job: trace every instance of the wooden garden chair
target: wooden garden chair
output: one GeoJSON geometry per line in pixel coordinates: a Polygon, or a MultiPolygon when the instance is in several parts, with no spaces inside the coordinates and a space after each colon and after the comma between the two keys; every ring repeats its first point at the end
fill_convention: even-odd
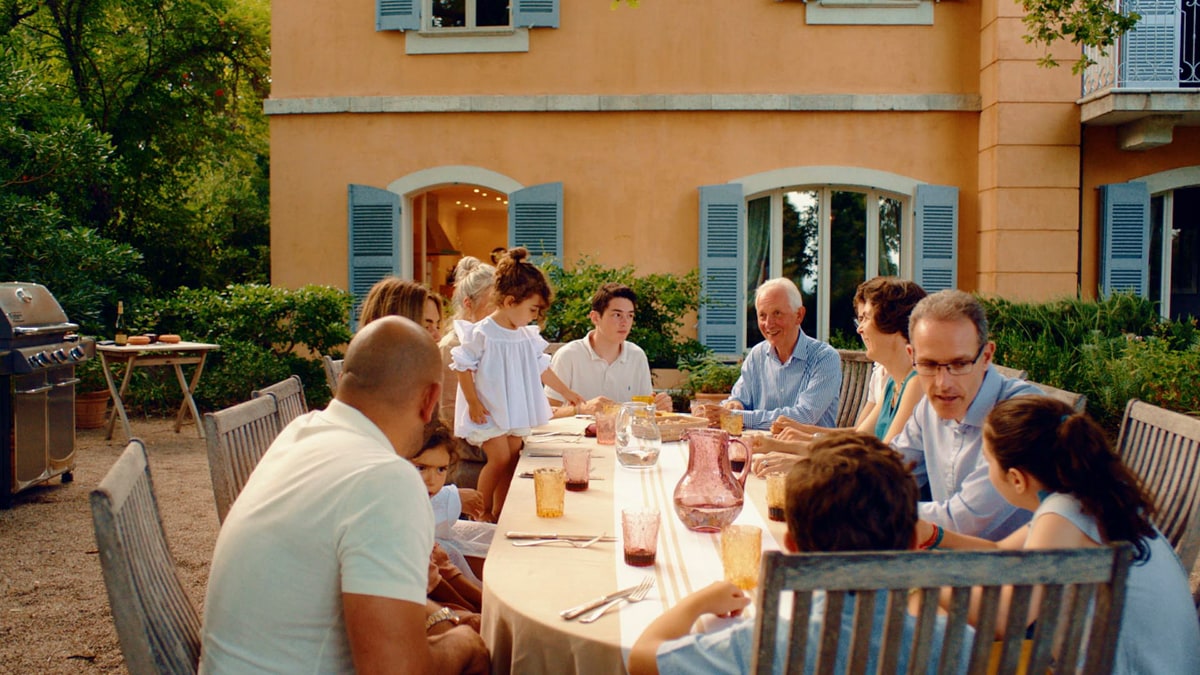
{"type": "Polygon", "coordinates": [[[1086,396],[1084,395],[1037,382],[1029,381],[1029,383],[1034,385],[1041,389],[1045,395],[1065,403],[1070,406],[1077,412],[1084,412],[1086,408],[1086,396]]]}
{"type": "Polygon", "coordinates": [[[201,649],[201,620],[181,582],[166,539],[153,486],[145,448],[141,441],[133,439],[90,497],[95,532],[100,560],[113,618],[127,670],[134,675],[196,673],[201,649]]]}
{"type": "Polygon", "coordinates": [[[1026,379],[1027,375],[1027,371],[1008,367],[993,363],[993,367],[1002,375],[1009,378],[1018,379],[1026,379]]]}
{"type": "Polygon", "coordinates": [[[765,551],[760,581],[762,589],[755,628],[752,671],[761,675],[774,672],[803,673],[806,667],[810,613],[816,590],[826,593],[820,644],[815,646],[816,673],[833,673],[846,602],[854,602],[850,644],[844,646],[850,673],[867,673],[870,638],[878,605],[884,607],[883,638],[874,653],[880,673],[895,673],[901,649],[909,655],[908,672],[928,672],[931,661],[939,664],[938,672],[959,672],[967,665],[967,673],[1046,673],[1056,661],[1055,672],[1110,673],[1123,609],[1132,546],[1124,543],[1116,546],[1088,549],[1051,550],[922,552],[918,551],[791,554],[765,551]],[[792,593],[791,627],[783,664],[775,665],[777,625],[783,593],[792,593]],[[941,652],[933,653],[932,644],[939,593],[944,588],[952,589],[941,652]],[[1012,599],[1003,639],[996,641],[1000,586],[1013,585],[1012,599]],[[971,589],[983,588],[974,641],[965,633],[971,589]],[[920,602],[911,644],[901,644],[901,631],[910,603],[910,590],[920,602]],[[1026,640],[1025,616],[1038,586],[1042,587],[1032,641],[1026,640]],[[967,664],[959,659],[968,648],[967,664]]]}
{"type": "MultiPolygon", "coordinates": [[[[1171,543],[1187,572],[1192,572],[1200,552],[1200,419],[1161,408],[1134,398],[1128,402],[1121,425],[1116,449],[1123,461],[1139,478],[1152,499],[1157,511],[1153,520],[1171,543]]],[[[1193,598],[1200,607],[1200,581],[1193,574],[1192,585],[1193,598]]]]}
{"type": "Polygon", "coordinates": [[[855,427],[859,413],[867,401],[873,363],[866,355],[865,351],[845,350],[838,350],[841,360],[841,373],[842,377],[838,409],[835,427],[855,427]]]}
{"type": "Polygon", "coordinates": [[[323,358],[324,367],[328,386],[332,395],[336,394],[337,383],[342,371],[343,359],[334,359],[326,354],[323,358]]]}
{"type": "Polygon", "coordinates": [[[233,406],[217,412],[204,414],[208,460],[219,521],[223,522],[230,508],[261,458],[274,440],[279,431],[275,397],[263,396],[233,406]]]}
{"type": "Polygon", "coordinates": [[[297,375],[293,375],[282,381],[252,392],[251,398],[270,396],[275,398],[277,413],[277,426],[281,430],[297,417],[307,413],[308,409],[301,378],[297,375]]]}

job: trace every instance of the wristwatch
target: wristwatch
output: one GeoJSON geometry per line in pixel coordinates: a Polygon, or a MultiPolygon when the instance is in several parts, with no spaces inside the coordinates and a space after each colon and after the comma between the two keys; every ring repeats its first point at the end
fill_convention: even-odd
{"type": "Polygon", "coordinates": [[[458,616],[448,607],[443,607],[427,617],[425,624],[426,633],[435,625],[443,621],[450,621],[453,625],[457,626],[460,621],[458,616]]]}

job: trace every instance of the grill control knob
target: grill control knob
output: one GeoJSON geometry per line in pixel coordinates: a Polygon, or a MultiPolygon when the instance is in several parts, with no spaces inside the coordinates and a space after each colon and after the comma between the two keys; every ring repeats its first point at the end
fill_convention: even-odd
{"type": "Polygon", "coordinates": [[[34,357],[38,365],[45,367],[51,365],[51,360],[47,354],[47,353],[43,351],[34,357]]]}
{"type": "Polygon", "coordinates": [[[39,364],[36,356],[31,356],[26,359],[31,368],[38,368],[39,364]]]}
{"type": "Polygon", "coordinates": [[[60,348],[51,353],[51,357],[53,358],[55,362],[61,363],[65,363],[70,361],[70,357],[65,350],[60,348]]]}
{"type": "Polygon", "coordinates": [[[69,352],[69,358],[75,361],[83,360],[86,356],[86,352],[82,346],[74,346],[69,352]]]}

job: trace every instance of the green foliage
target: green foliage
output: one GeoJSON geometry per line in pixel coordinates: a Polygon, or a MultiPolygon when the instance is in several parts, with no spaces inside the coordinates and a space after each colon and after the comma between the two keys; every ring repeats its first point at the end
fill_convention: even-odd
{"type": "Polygon", "coordinates": [[[1069,299],[1040,303],[1019,303],[997,299],[984,299],[991,327],[991,337],[997,343],[996,363],[1029,371],[1029,379],[1087,395],[1089,412],[1106,427],[1116,430],[1128,399],[1138,398],[1163,407],[1183,412],[1200,412],[1200,334],[1196,320],[1162,321],[1153,302],[1127,294],[1115,294],[1098,302],[1069,299]]]}
{"type": "Polygon", "coordinates": [[[107,181],[114,173],[108,137],[89,124],[47,81],[44,65],[22,66],[0,38],[0,224],[0,279],[38,282],[48,286],[71,319],[81,324],[85,332],[100,332],[104,326],[102,310],[123,296],[137,291],[145,285],[137,273],[142,257],[131,247],[101,236],[96,230],[77,224],[86,220],[90,205],[86,198],[91,184],[107,181]]]}
{"type": "MultiPolygon", "coordinates": [[[[1134,27],[1140,17],[1135,13],[1123,13],[1113,8],[1117,5],[1110,0],[1021,0],[1027,15],[1023,19],[1027,29],[1025,42],[1042,45],[1049,49],[1053,43],[1065,40],[1082,47],[1099,49],[1102,54],[1113,45],[1118,37],[1134,27]]],[[[1072,72],[1077,75],[1094,62],[1085,52],[1072,66],[1072,72]]],[[[1053,67],[1059,64],[1048,52],[1037,61],[1042,67],[1053,67]]]]}
{"type": "Polygon", "coordinates": [[[628,339],[645,350],[651,368],[674,368],[680,359],[705,353],[705,348],[695,339],[680,337],[684,316],[696,311],[700,294],[699,274],[696,269],[684,275],[660,274],[636,276],[632,265],[615,269],[603,267],[584,255],[571,271],[554,265],[543,265],[555,291],[555,297],[548,311],[542,334],[550,342],[566,342],[584,337],[593,326],[589,318],[591,297],[602,283],[616,282],[628,285],[638,296],[635,322],[628,339]]]}
{"type": "Polygon", "coordinates": [[[690,397],[696,393],[729,393],[741,374],[740,363],[725,363],[712,354],[706,354],[698,358],[680,359],[679,368],[687,372],[687,377],[683,388],[685,393],[690,397]]]}
{"type": "MultiPolygon", "coordinates": [[[[353,296],[337,288],[311,285],[295,290],[251,284],[230,286],[222,291],[181,288],[168,298],[149,301],[131,308],[129,315],[132,332],[178,333],[188,340],[221,344],[221,349],[210,354],[196,399],[201,406],[212,411],[248,399],[250,391],[297,374],[301,376],[311,406],[323,406],[329,398],[320,358],[324,353],[339,358],[339,348],[352,337],[346,324],[353,296]]],[[[137,369],[128,402],[147,411],[165,412],[178,403],[178,385],[165,369],[137,369]]]]}

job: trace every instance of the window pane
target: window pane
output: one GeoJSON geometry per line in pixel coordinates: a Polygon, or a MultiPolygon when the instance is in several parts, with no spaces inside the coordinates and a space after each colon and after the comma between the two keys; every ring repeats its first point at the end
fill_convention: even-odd
{"type": "Polygon", "coordinates": [[[1179,319],[1185,316],[1200,316],[1200,186],[1174,190],[1171,253],[1171,277],[1170,313],[1172,319],[1179,319]]]}
{"type": "Polygon", "coordinates": [[[815,336],[819,302],[817,295],[818,281],[818,237],[820,220],[818,191],[792,191],[784,194],[782,228],[783,232],[782,275],[795,281],[802,291],[807,312],[803,324],[804,331],[811,336],[815,336]]]}
{"type": "Polygon", "coordinates": [[[900,276],[901,247],[901,204],[899,200],[880,196],[879,201],[879,244],[878,274],[885,276],[900,276]]]}
{"type": "Polygon", "coordinates": [[[510,22],[509,17],[509,0],[476,0],[476,25],[480,27],[487,27],[508,26],[510,22]]]}
{"type": "Polygon", "coordinates": [[[751,200],[747,205],[746,272],[746,340],[745,345],[747,349],[762,341],[763,337],[758,328],[754,302],[755,290],[770,277],[769,245],[770,241],[770,196],[751,200]]]}
{"type": "Polygon", "coordinates": [[[432,0],[432,26],[443,28],[466,26],[466,0],[432,0]]]}
{"type": "Polygon", "coordinates": [[[1151,197],[1149,265],[1149,279],[1148,298],[1157,303],[1162,301],[1162,246],[1163,214],[1164,198],[1160,195],[1151,197]]]}
{"type": "Polygon", "coordinates": [[[855,316],[852,301],[858,285],[865,280],[866,258],[865,254],[866,232],[866,194],[858,192],[833,191],[831,195],[831,231],[829,331],[830,340],[836,344],[858,344],[858,340],[853,322],[855,316]],[[840,333],[842,341],[837,341],[840,333]]]}

